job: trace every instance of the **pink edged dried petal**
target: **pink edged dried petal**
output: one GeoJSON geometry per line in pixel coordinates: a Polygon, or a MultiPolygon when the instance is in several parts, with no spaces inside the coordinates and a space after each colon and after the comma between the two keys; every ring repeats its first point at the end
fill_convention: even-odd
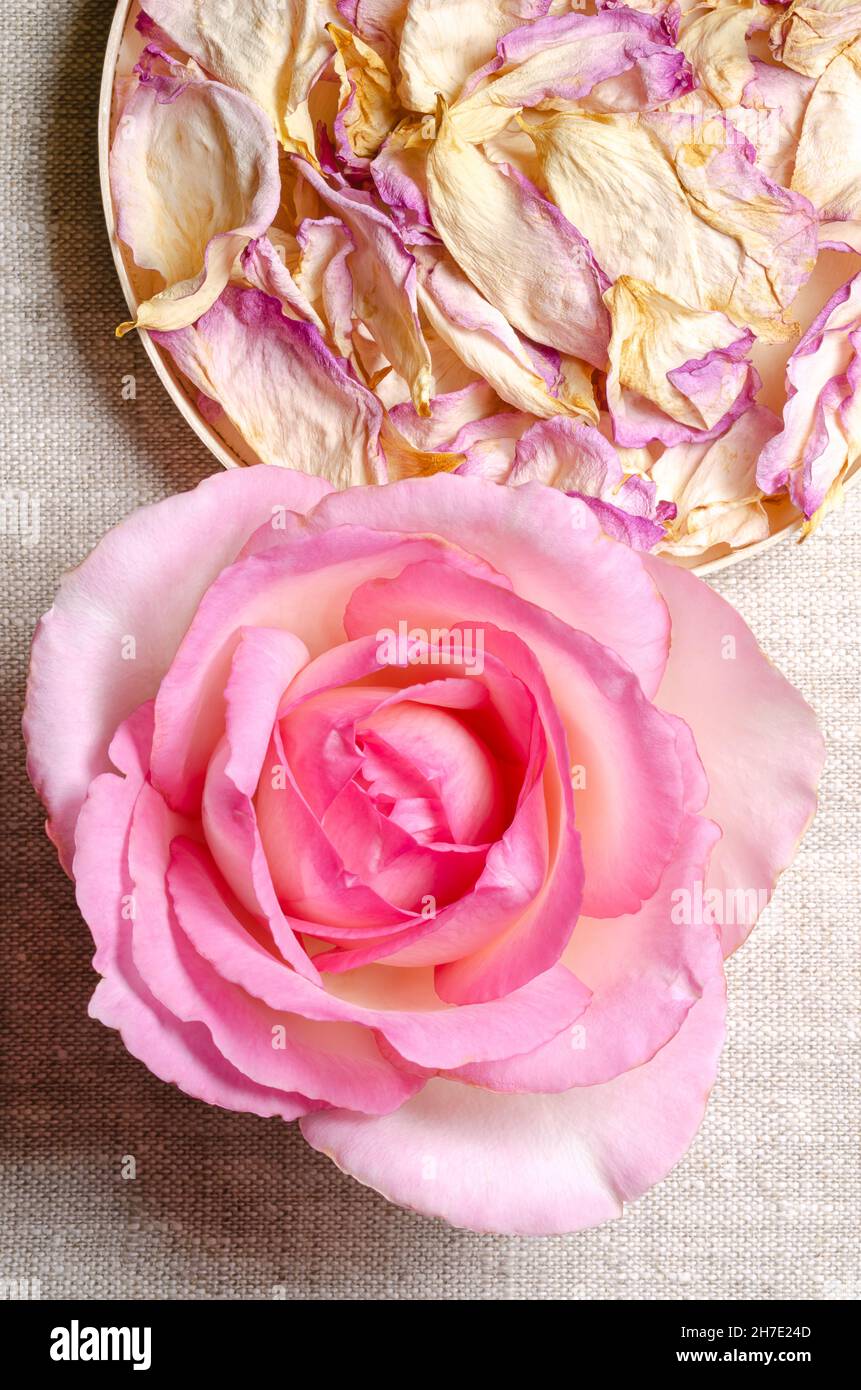
{"type": "Polygon", "coordinates": [[[472,141],[482,141],[496,134],[514,113],[524,108],[576,105],[599,110],[640,110],[663,105],[684,95],[693,85],[685,55],[674,46],[672,33],[664,22],[621,5],[591,14],[577,13],[550,15],[514,30],[498,41],[496,57],[471,77],[452,115],[460,131],[472,141]]]}
{"type": "Polygon", "coordinates": [[[468,367],[487,382],[501,398],[519,411],[544,418],[560,414],[598,415],[591,385],[583,381],[580,396],[565,400],[553,393],[559,369],[548,372],[547,364],[511,326],[503,314],[486,300],[450,257],[434,248],[417,247],[419,305],[434,331],[468,367]]]}
{"type": "Polygon", "coordinates": [[[320,478],[261,466],[251,471],[220,472],[196,488],[135,512],[103,538],[88,558],[62,581],[55,603],[40,623],[34,638],[24,722],[29,774],[49,814],[48,828],[65,868],[70,869],[75,821],[93,777],[109,768],[107,747],[120,722],[156,693],[206,589],[258,527],[273,515],[307,511],[331,488],[320,478]]]}
{"type": "Polygon", "coordinates": [[[250,241],[266,232],[278,212],[281,195],[277,143],[264,113],[243,95],[159,55],[156,50],[147,50],[139,68],[140,84],[124,108],[111,151],[110,172],[119,238],[128,246],[138,266],[160,273],[167,289],[138,307],[134,322],[121,326],[120,334],[133,326],[171,331],[188,326],[210,309],[228,282],[235,261],[250,241]]]}
{"type": "Polygon", "coordinates": [[[415,260],[406,247],[394,222],[372,203],[368,195],[349,188],[335,188],[305,160],[296,160],[296,168],[321,200],[350,231],[355,246],[347,260],[355,289],[355,314],[366,325],[387,360],[409,385],[414,405],[421,414],[425,414],[432,390],[430,354],[422,332],[417,309],[415,260]]]}
{"type": "Polygon", "coordinates": [[[836,56],[817,81],[806,107],[792,175],[792,188],[810,199],[824,220],[861,220],[861,36],[855,41],[836,56]]]}
{"type": "Polygon", "coordinates": [[[534,143],[544,188],[571,223],[586,237],[601,267],[612,280],[623,275],[648,284],[692,308],[724,312],[737,324],[772,342],[791,339],[796,330],[783,311],[813,270],[817,248],[817,218],[808,200],[775,184],[756,166],[754,149],[723,116],[671,110],[602,115],[580,112],[546,113],[524,126],[534,143]]]}
{"type": "Polygon", "coordinates": [[[346,363],[331,352],[315,325],[284,316],[279,302],[257,290],[228,286],[214,307],[193,326],[171,333],[153,333],[154,340],[169,352],[181,370],[204,394],[217,401],[262,462],[324,475],[336,487],[385,481],[385,468],[378,441],[383,412],[375,396],[351,374],[346,363]]]}
{"type": "Polygon", "coordinates": [[[837,290],[808,328],[786,365],[787,399],[783,413],[783,430],[765,444],[757,465],[757,484],[765,493],[776,493],[788,487],[793,502],[811,520],[834,498],[846,469],[856,460],[861,444],[861,274],[837,290]]]}
{"type": "Polygon", "coordinates": [[[770,45],[776,58],[787,67],[811,77],[818,77],[835,57],[857,37],[861,26],[861,3],[857,0],[794,0],[783,13],[778,15],[769,36],[770,45]]]}
{"type": "Polygon", "coordinates": [[[714,1078],[724,1034],[725,986],[718,960],[702,998],[693,1006],[678,1033],[651,1061],[602,1085],[575,1088],[559,1095],[503,1095],[441,1079],[430,1080],[420,1095],[383,1120],[336,1111],[304,1118],[300,1124],[306,1139],[352,1176],[404,1207],[475,1231],[517,1234],[559,1234],[597,1225],[622,1213],[622,1203],[635,1200],[667,1174],[685,1153],[699,1127],[714,1078]]]}
{"type": "Polygon", "coordinates": [[[757,463],[764,445],[780,430],[780,420],[765,406],[752,405],[716,441],[682,444],[666,450],[653,466],[651,474],[661,497],[672,500],[676,507],[676,515],[660,547],[660,552],[683,556],[697,555],[717,544],[740,546],[764,539],[769,535],[769,521],[761,502],[762,492],[756,481],[757,463]]]}
{"type": "Polygon", "coordinates": [[[499,37],[525,21],[541,18],[550,8],[551,0],[406,0],[405,16],[399,43],[398,58],[401,74],[399,94],[404,105],[414,111],[434,112],[438,94],[449,101],[455,98],[470,75],[492,57],[499,37]]]}
{"type": "Polygon", "coordinates": [[[625,477],[617,450],[594,427],[575,421],[558,419],[537,423],[523,434],[516,447],[513,467],[507,481],[514,486],[533,481],[555,487],[587,503],[606,533],[639,549],[652,549],[665,535],[663,519],[673,516],[672,508],[661,510],[655,484],[649,480],[633,476],[625,477]]]}
{"type": "Polygon", "coordinates": [[[338,353],[347,358],[353,354],[354,290],[349,258],[356,245],[347,227],[337,217],[314,219],[306,219],[299,225],[297,241],[301,254],[296,276],[298,286],[316,306],[327,326],[331,341],[338,353]]]}
{"type": "Polygon", "coordinates": [[[744,941],[771,893],[778,875],[788,866],[816,807],[816,787],[824,758],[824,743],[809,705],[768,660],[745,623],[730,605],[688,571],[649,555],[642,560],[669,606],[674,631],[668,666],[656,698],[661,707],[681,717],[690,726],[710,787],[704,813],[718,824],[723,836],[713,851],[705,886],[718,892],[713,904],[705,902],[704,910],[720,930],[726,955],[744,941]]]}
{"type": "Polygon", "coordinates": [[[267,237],[261,237],[250,243],[241,256],[241,265],[243,277],[251,287],[278,301],[284,314],[288,317],[313,324],[325,335],[326,325],[295,279],[282,256],[285,247],[267,237]]]}
{"type": "Polygon", "coordinates": [[[626,447],[641,447],[654,440],[669,445],[717,437],[750,406],[761,383],[747,357],[754,340],[751,332],[743,332],[723,313],[695,310],[642,282],[623,275],[604,296],[612,315],[613,331],[609,349],[610,369],[607,380],[607,397],[616,441],[626,447]]]}
{"type": "Polygon", "coordinates": [[[750,126],[750,137],[757,151],[757,162],[774,182],[790,187],[802,122],[809,97],[814,85],[813,80],[791,70],[752,58],[753,76],[743,91],[742,104],[750,110],[749,122],[739,122],[739,112],[734,112],[734,119],[744,131],[750,126]]]}
{"type": "Polygon", "coordinates": [[[474,146],[461,138],[452,114],[445,115],[427,160],[428,194],[433,225],[460,268],[513,327],[532,339],[600,367],[605,363],[609,338],[609,317],[600,297],[609,283],[596,264],[586,240],[548,199],[512,166],[492,163],[474,146]]]}

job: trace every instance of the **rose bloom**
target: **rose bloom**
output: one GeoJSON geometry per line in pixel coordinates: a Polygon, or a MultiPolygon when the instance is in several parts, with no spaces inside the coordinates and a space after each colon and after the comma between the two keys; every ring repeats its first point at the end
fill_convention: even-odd
{"type": "Polygon", "coordinates": [[[765,658],[741,618],[704,583],[678,567],[606,537],[589,506],[536,483],[502,489],[483,479],[444,476],[337,492],[319,478],[262,465],[224,473],[128,518],[67,578],[35,637],[25,723],[31,774],[96,946],[97,987],[90,1008],[154,1074],[212,1105],[300,1122],[307,1140],[340,1167],[401,1205],[481,1231],[557,1233],[602,1223],[664,1176],[690,1145],[713,1084],[725,1026],[723,956],[742,941],[813,813],[823,747],[810,708],[765,658]]]}

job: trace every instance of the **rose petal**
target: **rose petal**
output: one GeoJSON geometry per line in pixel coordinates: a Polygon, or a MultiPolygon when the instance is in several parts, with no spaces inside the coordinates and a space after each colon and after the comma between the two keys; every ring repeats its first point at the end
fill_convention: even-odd
{"type": "Polygon", "coordinates": [[[256,290],[229,286],[215,305],[193,326],[176,332],[153,334],[155,342],[168,350],[182,371],[204,394],[219,403],[262,462],[312,472],[325,468],[329,482],[338,487],[386,480],[378,439],[383,413],[374,395],[351,376],[344,361],[332,355],[315,326],[285,316],[278,301],[256,290]]]}
{"type": "Polygon", "coordinates": [[[319,478],[260,467],[251,473],[223,472],[202,482],[198,488],[136,511],[102,539],[86,561],[64,579],[53,607],[38,627],[33,646],[24,727],[29,749],[29,774],[49,812],[49,830],[65,867],[70,867],[75,821],[91,781],[109,767],[107,747],[118,725],[138,706],[155,695],[208,585],[233,559],[248,536],[276,511],[305,511],[331,488],[319,478]]]}
{"type": "Polygon", "coordinates": [[[275,218],[280,202],[277,144],[263,112],[243,95],[168,60],[162,64],[157,53],[147,50],[139,70],[140,83],[123,110],[111,151],[110,172],[119,238],[128,245],[138,266],[159,272],[168,288],[139,306],[135,320],[117,330],[120,334],[135,326],[171,330],[184,328],[210,309],[228,282],[234,262],[251,240],[261,235],[275,218]]]}
{"type": "Polygon", "coordinates": [[[688,722],[709,780],[710,790],[704,813],[719,825],[723,834],[711,857],[706,885],[719,893],[724,954],[729,954],[745,939],[781,873],[788,865],[816,807],[815,789],[824,757],[824,745],[810,706],[765,657],[748,628],[730,605],[686,571],[654,556],[642,559],[670,608],[674,637],[668,665],[657,696],[660,705],[688,722]]]}
{"type": "Polygon", "coordinates": [[[724,1037],[725,986],[718,964],[703,998],[694,1005],[677,1036],[649,1062],[601,1086],[579,1087],[557,1096],[502,1095],[440,1079],[430,1081],[420,1095],[382,1121],[338,1111],[303,1118],[300,1126],[309,1144],[329,1155],[339,1167],[402,1206],[475,1230],[525,1234],[557,1234],[589,1227],[621,1214],[623,1202],[634,1200],[670,1171],[687,1149],[701,1121],[724,1037]]]}

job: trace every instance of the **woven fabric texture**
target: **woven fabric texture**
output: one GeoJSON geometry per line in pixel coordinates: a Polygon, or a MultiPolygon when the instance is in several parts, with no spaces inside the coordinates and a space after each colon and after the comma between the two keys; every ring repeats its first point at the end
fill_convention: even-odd
{"type": "Polygon", "coordinates": [[[110,0],[28,0],[6,16],[0,42],[4,70],[0,156],[3,160],[2,313],[3,614],[2,871],[6,1121],[3,1126],[0,1279],[38,1279],[43,1298],[504,1300],[858,1298],[859,871],[854,816],[861,792],[858,707],[861,490],[804,546],[785,543],[716,577],[716,586],[746,617],[768,654],[816,707],[829,744],[819,815],[750,943],[729,963],[729,1038],[705,1123],[688,1156],[665,1182],[612,1225],[576,1236],[541,1240],[473,1236],[394,1209],[305,1146],[295,1127],[209,1109],[155,1080],[125,1052],[118,1037],[87,1018],[92,944],[42,828],[41,811],[26,781],[19,725],[30,633],[64,572],[135,505],[193,485],[216,466],[166,397],[134,335],[118,345],[111,330],[125,313],[101,218],[95,132],[100,67],[112,11],[110,0]],[[136,1178],[123,1178],[124,1156],[136,1159],[136,1178]],[[135,378],[137,399],[125,399],[128,375],[135,378]]]}

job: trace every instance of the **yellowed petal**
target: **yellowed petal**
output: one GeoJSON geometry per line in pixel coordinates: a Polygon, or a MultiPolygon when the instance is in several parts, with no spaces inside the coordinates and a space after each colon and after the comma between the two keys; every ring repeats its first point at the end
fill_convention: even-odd
{"type": "Polygon", "coordinates": [[[598,417],[589,373],[582,363],[557,359],[554,386],[557,394],[552,394],[537,355],[533,357],[502,314],[486,301],[454,263],[441,254],[422,247],[416,252],[419,271],[419,304],[433,331],[455,352],[466,365],[494,388],[500,398],[524,412],[543,419],[562,414],[582,415],[593,420],[598,417]]]}
{"type": "Polygon", "coordinates": [[[804,117],[791,186],[810,199],[825,219],[861,219],[861,38],[835,58],[825,70],[813,90],[804,117]]]}
{"type": "Polygon", "coordinates": [[[705,130],[695,115],[674,113],[611,114],[560,114],[524,122],[536,145],[545,185],[564,214],[588,240],[600,265],[611,279],[630,274],[693,308],[719,310],[773,342],[793,336],[796,330],[781,312],[814,267],[817,236],[816,218],[806,201],[773,184],[746,156],[743,140],[722,121],[705,130]]]}
{"type": "Polygon", "coordinates": [[[408,0],[399,52],[401,73],[400,96],[404,105],[414,111],[435,111],[438,94],[450,102],[456,98],[469,75],[493,57],[498,39],[507,32],[541,13],[543,7],[529,0],[408,0]]]}
{"type": "Polygon", "coordinates": [[[777,16],[769,39],[776,55],[786,66],[809,76],[818,77],[837,54],[854,41],[861,30],[861,0],[795,0],[784,13],[777,16]]]}
{"type": "Polygon", "coordinates": [[[422,334],[417,312],[415,260],[408,252],[392,220],[352,188],[333,188],[311,165],[297,162],[303,176],[323,203],[349,230],[354,244],[346,263],[352,276],[355,294],[354,304],[356,317],[365,323],[391,366],[409,382],[413,401],[419,413],[426,414],[433,391],[430,355],[422,334]]]}
{"type": "Polygon", "coordinates": [[[688,431],[708,432],[733,409],[748,381],[749,369],[742,356],[752,342],[751,335],[739,337],[739,329],[724,314],[690,309],[646,283],[622,276],[604,296],[612,316],[613,332],[609,350],[610,370],[607,381],[607,398],[621,444],[641,446],[651,438],[661,438],[667,443],[677,442],[682,432],[649,421],[649,405],[688,431]],[[699,372],[681,374],[680,369],[693,363],[702,364],[699,372]]]}
{"type": "Polygon", "coordinates": [[[292,149],[296,133],[288,128],[288,117],[305,101],[314,78],[333,50],[325,29],[326,22],[338,20],[336,0],[147,0],[146,12],[187,53],[198,61],[206,71],[255,100],[269,116],[280,139],[292,149]]]}
{"type": "Polygon", "coordinates": [[[336,48],[334,65],[341,82],[341,117],[352,151],[361,158],[373,157],[398,120],[400,108],[394,93],[388,68],[380,55],[359,37],[333,23],[327,28],[336,48]]]}
{"type": "Polygon", "coordinates": [[[204,78],[195,64],[186,66],[149,52],[142,61],[139,83],[126,104],[116,132],[109,164],[119,237],[130,249],[137,266],[157,272],[165,282],[165,290],[140,306],[134,324],[121,325],[120,334],[133,326],[171,331],[190,325],[212,306],[227,284],[237,258],[249,243],[268,229],[278,212],[281,192],[276,139],[262,111],[242,94],[204,78]]]}
{"type": "Polygon", "coordinates": [[[753,27],[764,28],[772,23],[774,9],[755,0],[739,0],[707,11],[695,10],[683,21],[680,31],[678,45],[689,61],[702,86],[726,109],[741,102],[745,86],[755,75],[747,47],[746,36],[753,27]]]}
{"type": "Polygon", "coordinates": [[[463,140],[448,115],[444,115],[427,163],[428,196],[435,229],[462,270],[511,325],[535,341],[585,359],[595,366],[604,366],[610,327],[600,294],[607,283],[596,266],[584,238],[539,191],[511,167],[493,165],[478,149],[463,140]]]}

